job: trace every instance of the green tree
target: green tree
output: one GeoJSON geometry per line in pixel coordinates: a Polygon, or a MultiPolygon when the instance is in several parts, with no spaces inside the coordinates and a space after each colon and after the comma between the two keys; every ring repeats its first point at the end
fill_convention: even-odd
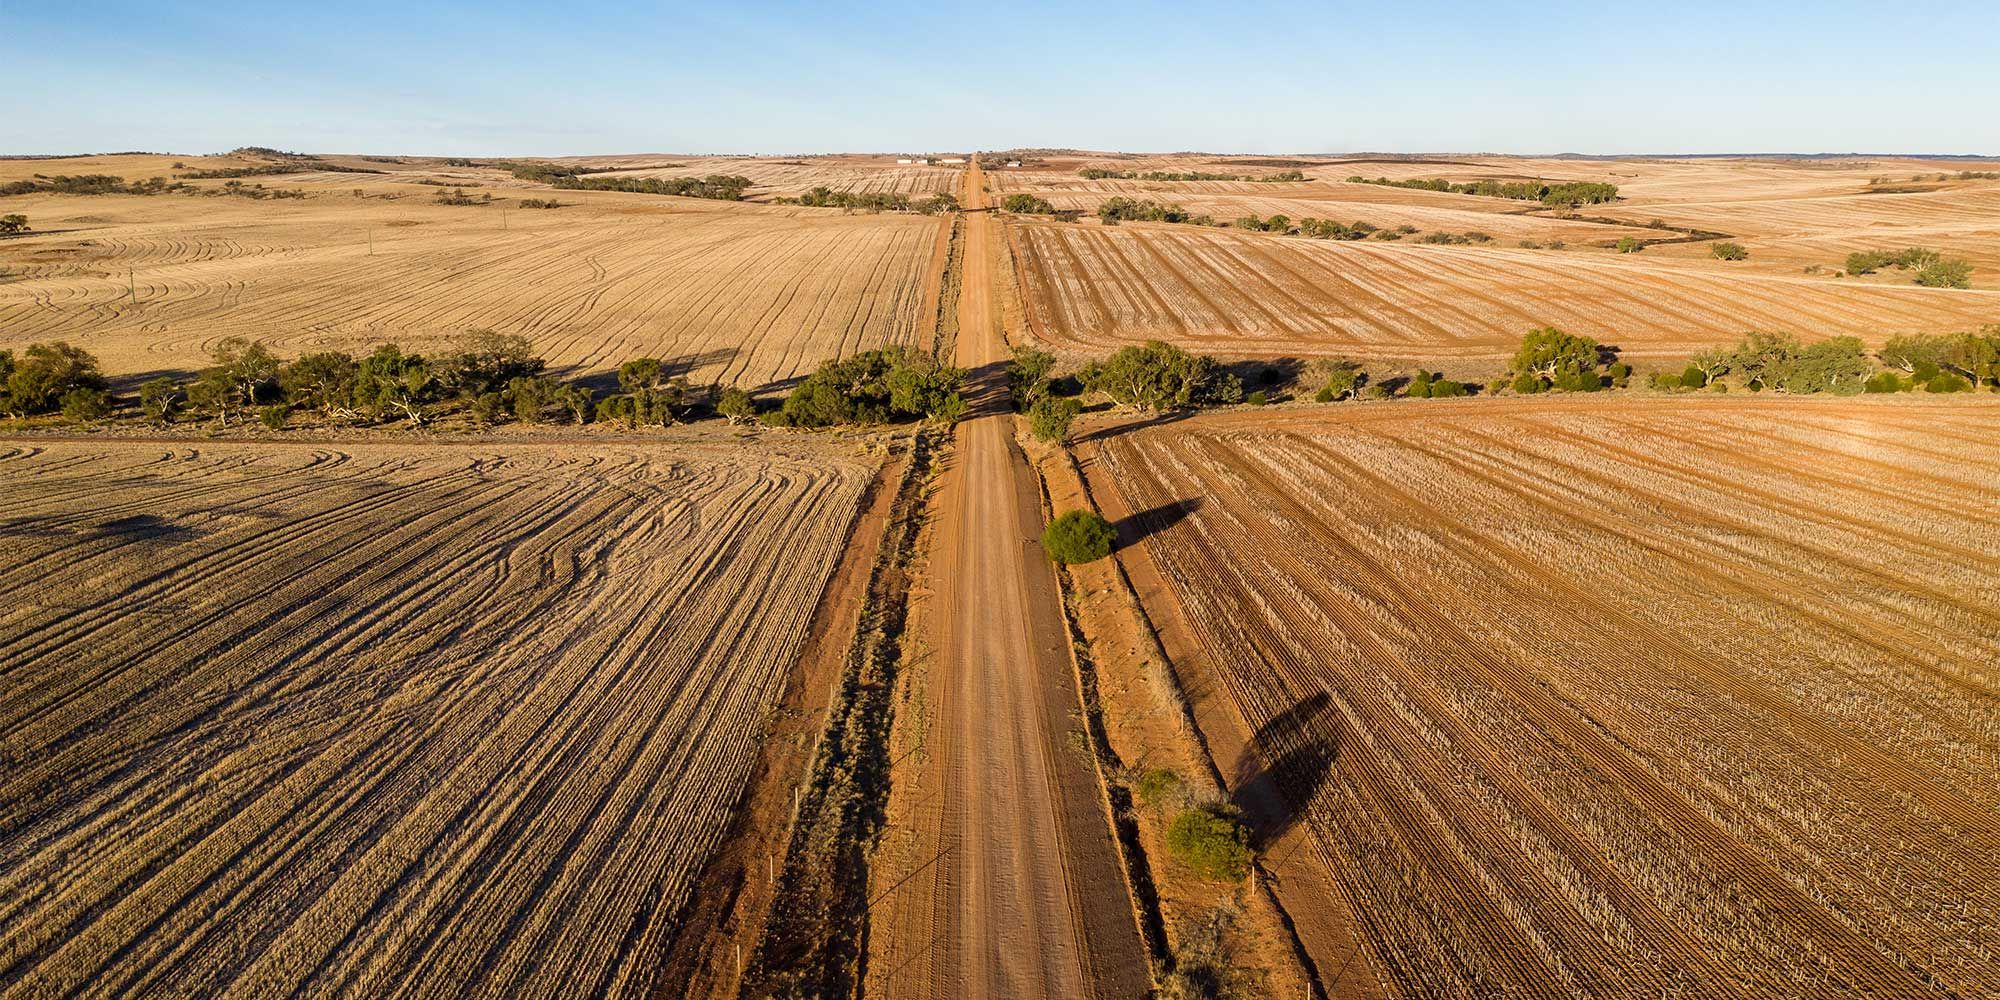
{"type": "Polygon", "coordinates": [[[1971,287],[1970,279],[1972,271],[1970,264],[1963,259],[1951,258],[1928,263],[1919,269],[1914,282],[1924,287],[1959,289],[1967,289],[1971,287]]]}
{"type": "Polygon", "coordinates": [[[1247,876],[1255,855],[1250,843],[1249,830],[1235,809],[1223,806],[1202,806],[1184,810],[1169,824],[1166,838],[1170,853],[1182,864],[1202,877],[1218,881],[1237,882],[1247,876]]]}
{"type": "Polygon", "coordinates": [[[1643,248],[1643,244],[1636,238],[1631,236],[1627,236],[1620,239],[1616,245],[1616,251],[1621,254],[1628,254],[1640,252],[1643,248]]]}
{"type": "Polygon", "coordinates": [[[1081,403],[1073,398],[1044,394],[1028,410],[1032,434],[1038,439],[1046,442],[1065,443],[1072,424],[1082,409],[1081,403]]]}
{"type": "Polygon", "coordinates": [[[1842,336],[1819,341],[1796,352],[1771,371],[1774,386],[1790,393],[1803,394],[1826,392],[1847,395],[1860,392],[1873,369],[1866,359],[1865,348],[1858,337],[1842,336]]]}
{"type": "Polygon", "coordinates": [[[1752,332],[1746,336],[1732,353],[1731,367],[1742,379],[1746,388],[1761,389],[1773,387],[1785,374],[1791,361],[1801,353],[1802,347],[1797,337],[1788,333],[1752,332]]]}
{"type": "Polygon", "coordinates": [[[273,430],[282,430],[288,421],[291,410],[291,405],[280,403],[261,407],[258,412],[260,422],[267,428],[273,430]]]}
{"type": "Polygon", "coordinates": [[[98,388],[76,387],[65,392],[60,401],[60,409],[66,419],[79,423],[93,423],[107,417],[112,409],[112,401],[108,392],[98,388]]]}
{"type": "Polygon", "coordinates": [[[10,415],[19,416],[49,412],[58,408],[64,396],[75,389],[100,390],[106,387],[98,362],[87,350],[59,342],[30,344],[17,360],[8,353],[9,365],[6,374],[6,407],[10,415]]]}
{"type": "Polygon", "coordinates": [[[1607,359],[1608,351],[1591,337],[1569,334],[1554,328],[1540,328],[1527,333],[1512,360],[1510,370],[1514,374],[1516,391],[1537,392],[1552,388],[1569,391],[1592,391],[1604,385],[1597,368],[1607,359]],[[1526,389],[1524,379],[1538,383],[1538,388],[1526,389]]]}
{"type": "Polygon", "coordinates": [[[1935,359],[1938,365],[1966,378],[1975,390],[1992,380],[2000,385],[2000,325],[1988,325],[1979,333],[1961,333],[1944,338],[1935,359]]]}
{"type": "Polygon", "coordinates": [[[1054,355],[1023,346],[1015,346],[1007,371],[1012,401],[1016,410],[1026,412],[1050,389],[1051,376],[1057,361],[1054,355]]]}
{"type": "Polygon", "coordinates": [[[542,422],[548,409],[558,403],[558,394],[561,387],[555,380],[544,376],[518,376],[508,381],[504,398],[517,420],[529,424],[538,424],[542,422]]]}
{"type": "Polygon", "coordinates": [[[501,391],[514,378],[538,374],[546,365],[536,354],[528,337],[516,334],[504,334],[488,329],[468,330],[432,368],[441,389],[472,396],[501,391]]]}
{"type": "Polygon", "coordinates": [[[1710,248],[1711,254],[1716,259],[1728,261],[1739,261],[1747,259],[1748,251],[1739,243],[1725,241],[1712,244],[1710,248]]]}
{"type": "Polygon", "coordinates": [[[1125,347],[1106,360],[1089,366],[1083,374],[1086,388],[1105,394],[1115,402],[1149,412],[1189,407],[1205,401],[1211,382],[1217,378],[1217,365],[1211,357],[1191,354],[1175,346],[1159,341],[1150,341],[1145,344],[1125,347]]]}
{"type": "Polygon", "coordinates": [[[573,423],[580,425],[587,423],[593,415],[594,401],[592,391],[586,387],[570,384],[564,384],[558,387],[556,394],[556,402],[573,423]]]}
{"type": "Polygon", "coordinates": [[[282,367],[279,377],[280,385],[288,399],[295,404],[319,411],[328,418],[354,417],[354,394],[359,365],[350,355],[339,351],[327,351],[303,355],[282,367]]]}
{"type": "Polygon", "coordinates": [[[1406,396],[1413,398],[1431,398],[1432,374],[1426,369],[1419,368],[1406,387],[1406,396]]]}
{"type": "Polygon", "coordinates": [[[139,391],[139,402],[141,411],[147,419],[161,425],[170,424],[186,400],[186,388],[179,382],[169,377],[162,376],[149,380],[141,385],[139,391]]]}
{"type": "Polygon", "coordinates": [[[433,369],[420,355],[404,353],[396,344],[382,344],[357,364],[354,401],[370,418],[379,419],[391,414],[400,414],[413,425],[421,426],[428,417],[428,403],[435,398],[437,385],[433,369]]]}
{"type": "Polygon", "coordinates": [[[30,227],[26,216],[19,214],[8,214],[0,217],[0,235],[10,235],[29,231],[30,227]]]}
{"type": "Polygon", "coordinates": [[[278,386],[282,366],[278,358],[260,342],[240,337],[228,337],[210,350],[211,365],[202,372],[191,392],[192,401],[216,415],[220,423],[227,426],[233,414],[244,414],[271,395],[278,386]]]}
{"type": "Polygon", "coordinates": [[[1096,561],[1110,554],[1116,537],[1115,529],[1098,513],[1086,509],[1077,509],[1066,512],[1054,520],[1046,527],[1042,536],[1042,544],[1049,557],[1058,564],[1072,565],[1096,561]]]}
{"type": "Polygon", "coordinates": [[[747,391],[739,387],[731,386],[721,391],[716,407],[718,413],[724,417],[732,424],[738,424],[754,420],[757,414],[755,401],[747,391]]]}

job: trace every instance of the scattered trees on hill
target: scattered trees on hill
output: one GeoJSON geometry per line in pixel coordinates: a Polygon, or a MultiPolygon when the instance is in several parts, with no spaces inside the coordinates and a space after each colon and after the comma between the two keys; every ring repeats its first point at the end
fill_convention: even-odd
{"type": "Polygon", "coordinates": [[[1093,510],[1077,509],[1066,512],[1046,525],[1041,541],[1045,551],[1052,560],[1061,565],[1076,565],[1095,561],[1109,555],[1116,540],[1116,532],[1112,525],[1093,510]]]}
{"type": "Polygon", "coordinates": [[[158,177],[128,184],[122,177],[100,174],[47,176],[38,174],[31,178],[0,185],[0,196],[16,196],[43,193],[90,196],[119,194],[140,195],[155,195],[172,191],[195,190],[188,185],[158,177]]]}
{"type": "Polygon", "coordinates": [[[555,177],[550,183],[555,187],[563,189],[592,190],[703,198],[717,200],[739,201],[753,184],[749,178],[739,175],[711,175],[701,178],[681,177],[667,178],[609,177],[580,176],[573,173],[555,177]]]}
{"type": "Polygon", "coordinates": [[[1317,239],[1358,240],[1364,239],[1379,231],[1378,227],[1364,221],[1357,221],[1350,225],[1343,224],[1335,220],[1306,217],[1300,220],[1298,231],[1302,236],[1317,239]]]}
{"type": "Polygon", "coordinates": [[[1189,221],[1189,214],[1178,205],[1164,204],[1149,200],[1137,200],[1121,197],[1114,197],[1100,204],[1097,215],[1106,224],[1116,224],[1122,221],[1140,221],[1180,223],[1189,221]]]}
{"type": "Polygon", "coordinates": [[[1057,210],[1051,203],[1035,195],[1024,193],[1016,193],[1004,196],[1001,206],[1004,211],[1015,214],[1055,214],[1057,210]]]}

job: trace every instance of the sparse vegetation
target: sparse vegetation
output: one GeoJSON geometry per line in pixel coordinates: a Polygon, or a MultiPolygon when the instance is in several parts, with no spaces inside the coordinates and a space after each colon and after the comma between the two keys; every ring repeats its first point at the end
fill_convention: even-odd
{"type": "Polygon", "coordinates": [[[1247,876],[1255,855],[1250,845],[1248,828],[1237,811],[1229,807],[1209,805],[1184,809],[1169,824],[1166,836],[1168,847],[1175,860],[1202,877],[1217,881],[1238,882],[1247,876]]]}
{"type": "Polygon", "coordinates": [[[1079,509],[1068,511],[1054,519],[1045,529],[1041,539],[1044,550],[1054,562],[1064,565],[1074,565],[1092,562],[1110,555],[1116,539],[1116,532],[1112,525],[1094,511],[1079,509]]]}
{"type": "Polygon", "coordinates": [[[1598,182],[1510,182],[1483,180],[1467,183],[1456,183],[1442,178],[1428,179],[1394,180],[1384,177],[1370,179],[1355,175],[1346,178],[1347,182],[1519,200],[1538,201],[1548,206],[1576,207],[1583,205],[1607,203],[1618,199],[1617,185],[1598,182]]]}

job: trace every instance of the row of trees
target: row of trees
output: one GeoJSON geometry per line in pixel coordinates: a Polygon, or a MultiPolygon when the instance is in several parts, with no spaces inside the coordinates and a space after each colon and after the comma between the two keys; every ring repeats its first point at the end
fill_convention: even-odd
{"type": "Polygon", "coordinates": [[[1213,224],[1207,216],[1193,217],[1179,205],[1161,203],[1150,200],[1138,200],[1122,197],[1114,197],[1100,204],[1097,214],[1104,224],[1115,225],[1124,221],[1139,221],[1179,223],[1213,224]]]}
{"type": "Polygon", "coordinates": [[[1187,182],[1202,181],[1229,181],[1267,183],[1301,182],[1308,179],[1306,175],[1295,169],[1262,176],[1251,176],[1195,171],[1149,171],[1145,172],[1121,171],[1095,167],[1086,167],[1078,170],[1079,176],[1087,180],[1106,179],[1125,179],[1149,181],[1187,182]]]}
{"type": "Polygon", "coordinates": [[[1576,207],[1587,204],[1599,204],[1617,200],[1619,188],[1613,184],[1598,182],[1510,182],[1483,180],[1467,183],[1455,183],[1443,178],[1394,180],[1384,177],[1370,179],[1355,175],[1347,178],[1347,182],[1540,202],[1549,207],[1576,207]]]}
{"type": "Polygon", "coordinates": [[[912,211],[926,215],[957,211],[960,205],[954,195],[947,193],[939,193],[923,199],[913,201],[908,194],[897,192],[859,192],[838,190],[819,185],[795,198],[778,198],[777,203],[802,205],[812,207],[827,207],[874,212],[890,211],[901,212],[912,211]]]}
{"type": "Polygon", "coordinates": [[[712,174],[702,178],[684,177],[662,178],[580,176],[574,173],[557,177],[549,183],[560,189],[595,190],[702,198],[718,200],[740,201],[752,184],[749,178],[739,175],[712,174]]]}
{"type": "Polygon", "coordinates": [[[190,190],[192,186],[158,177],[128,184],[122,177],[101,174],[48,176],[37,174],[32,178],[0,185],[0,196],[17,196],[44,193],[76,195],[107,195],[112,194],[153,195],[175,191],[190,190]]]}
{"type": "Polygon", "coordinates": [[[1844,266],[1847,273],[1855,275],[1871,274],[1885,267],[1914,272],[1914,283],[1927,287],[1965,289],[1970,287],[1971,267],[1967,261],[1957,258],[1947,258],[1935,251],[1918,247],[1898,251],[1876,250],[1853,252],[1847,258],[1844,266]]]}
{"type": "Polygon", "coordinates": [[[932,419],[949,424],[964,417],[967,405],[961,391],[968,374],[964,369],[947,365],[931,354],[897,347],[859,353],[848,358],[826,361],[791,392],[778,409],[762,416],[768,425],[811,428],[845,424],[885,423],[908,419],[932,419]]]}

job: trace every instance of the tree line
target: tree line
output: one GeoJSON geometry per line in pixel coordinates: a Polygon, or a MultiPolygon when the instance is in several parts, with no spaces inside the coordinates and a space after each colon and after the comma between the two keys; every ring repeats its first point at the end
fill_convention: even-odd
{"type": "Polygon", "coordinates": [[[712,174],[702,178],[684,177],[658,178],[585,176],[575,173],[556,174],[550,182],[554,187],[562,189],[608,191],[701,198],[716,200],[740,201],[753,183],[749,178],[739,175],[712,174]]]}
{"type": "Polygon", "coordinates": [[[1087,180],[1106,179],[1126,179],[1130,180],[1191,182],[1196,181],[1230,181],[1264,183],[1300,182],[1309,179],[1302,172],[1294,169],[1263,176],[1252,176],[1194,171],[1151,171],[1143,172],[1123,171],[1094,167],[1085,167],[1078,171],[1079,176],[1087,180]]]}
{"type": "Polygon", "coordinates": [[[956,197],[948,193],[938,193],[922,199],[913,200],[910,195],[898,192],[858,192],[832,189],[825,186],[817,186],[796,197],[782,197],[774,199],[775,204],[796,204],[811,207],[826,207],[872,212],[915,212],[928,215],[957,211],[959,207],[956,197]]]}
{"type": "Polygon", "coordinates": [[[1549,207],[1576,207],[1581,205],[1607,203],[1618,199],[1618,187],[1613,184],[1598,182],[1510,182],[1483,180],[1466,183],[1455,183],[1443,178],[1395,180],[1384,177],[1371,179],[1355,174],[1345,179],[1350,183],[1355,183],[1540,202],[1549,207]]]}

